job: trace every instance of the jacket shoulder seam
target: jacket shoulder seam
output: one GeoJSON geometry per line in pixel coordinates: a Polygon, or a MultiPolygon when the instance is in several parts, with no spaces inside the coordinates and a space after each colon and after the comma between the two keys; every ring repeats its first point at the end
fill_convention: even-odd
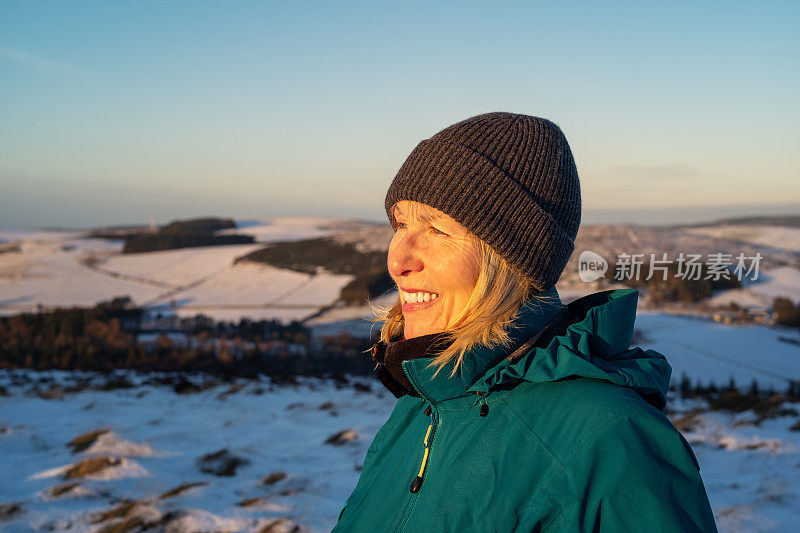
{"type": "MultiPolygon", "coordinates": [[[[619,421],[630,417],[627,413],[623,413],[615,416],[606,422],[602,431],[597,432],[596,439],[594,440],[598,441],[602,438],[611,433],[613,429],[617,425],[619,421]]],[[[573,453],[566,461],[567,465],[568,464],[572,463],[576,456],[582,451],[581,447],[577,447],[573,453]]]]}
{"type": "MultiPolygon", "coordinates": [[[[545,442],[538,434],[533,427],[531,427],[525,419],[507,398],[508,394],[502,397],[497,399],[502,401],[520,422],[523,424],[530,434],[536,441],[569,477],[569,472],[567,467],[581,451],[581,447],[577,445],[573,454],[561,461],[556,455],[545,443],[545,442]]],[[[628,416],[628,413],[620,413],[609,419],[604,425],[605,427],[598,434],[598,438],[608,433],[611,427],[618,423],[619,420],[628,416]]]]}
{"type": "Polygon", "coordinates": [[[517,420],[523,424],[531,436],[536,439],[537,444],[546,452],[559,467],[562,471],[566,473],[566,467],[556,456],[549,447],[545,444],[543,440],[528,423],[512,404],[503,397],[500,401],[505,404],[509,411],[513,413],[517,420]]]}

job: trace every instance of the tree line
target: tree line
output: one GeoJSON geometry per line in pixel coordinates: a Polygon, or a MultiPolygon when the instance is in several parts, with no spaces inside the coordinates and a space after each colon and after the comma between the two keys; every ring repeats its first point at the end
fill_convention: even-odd
{"type": "Polygon", "coordinates": [[[194,340],[190,345],[174,343],[166,333],[159,334],[155,343],[147,344],[138,341],[143,310],[131,306],[128,298],[117,298],[90,308],[72,308],[0,317],[0,368],[16,368],[108,371],[120,368],[153,371],[196,371],[241,375],[348,373],[368,374],[372,369],[372,361],[366,353],[371,344],[370,340],[341,335],[312,342],[310,330],[298,322],[285,324],[275,321],[242,320],[238,323],[195,320],[192,327],[180,332],[194,340]]]}

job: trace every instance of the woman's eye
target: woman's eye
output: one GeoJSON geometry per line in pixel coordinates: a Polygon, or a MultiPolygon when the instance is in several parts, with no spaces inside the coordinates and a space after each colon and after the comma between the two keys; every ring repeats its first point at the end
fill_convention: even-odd
{"type": "Polygon", "coordinates": [[[406,225],[407,224],[397,221],[396,222],[395,230],[401,229],[405,229],[406,225]]]}
{"type": "Polygon", "coordinates": [[[431,229],[433,233],[443,235],[447,235],[447,233],[438,229],[438,228],[431,226],[431,229]]]}

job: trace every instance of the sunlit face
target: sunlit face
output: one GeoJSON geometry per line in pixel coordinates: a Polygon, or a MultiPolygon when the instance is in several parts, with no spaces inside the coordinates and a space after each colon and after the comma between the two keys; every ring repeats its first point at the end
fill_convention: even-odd
{"type": "Polygon", "coordinates": [[[474,241],[465,227],[441,211],[410,201],[399,201],[393,214],[398,225],[389,247],[388,258],[389,273],[400,290],[404,320],[404,335],[406,339],[442,332],[464,310],[477,281],[479,272],[478,251],[474,241]],[[427,207],[431,217],[422,216],[417,206],[427,207]]]}

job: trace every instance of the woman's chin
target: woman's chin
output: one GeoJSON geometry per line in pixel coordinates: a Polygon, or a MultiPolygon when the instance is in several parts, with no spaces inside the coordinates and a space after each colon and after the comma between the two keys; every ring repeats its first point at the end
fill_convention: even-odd
{"type": "Polygon", "coordinates": [[[409,339],[419,337],[436,333],[440,333],[443,330],[432,325],[419,325],[411,323],[410,325],[407,320],[404,330],[404,335],[405,339],[409,339]]]}

